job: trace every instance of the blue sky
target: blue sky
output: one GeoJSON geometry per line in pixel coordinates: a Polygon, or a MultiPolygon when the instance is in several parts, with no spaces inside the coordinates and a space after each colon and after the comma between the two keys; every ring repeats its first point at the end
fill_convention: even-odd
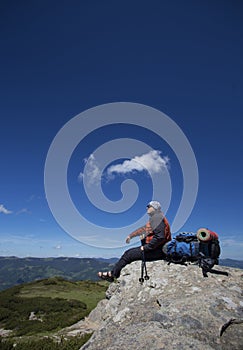
{"type": "Polygon", "coordinates": [[[119,256],[124,249],[123,243],[129,230],[146,220],[145,207],[152,196],[161,199],[169,221],[173,223],[178,212],[185,185],[182,166],[178,154],[182,151],[182,159],[186,170],[187,192],[197,193],[193,208],[179,231],[195,231],[201,227],[207,227],[219,233],[223,258],[243,259],[243,180],[242,148],[243,78],[243,44],[242,3],[233,1],[121,1],[60,1],[1,1],[0,8],[1,77],[0,132],[1,157],[0,206],[0,256],[105,256],[119,256]],[[67,190],[79,218],[69,217],[68,206],[62,192],[63,178],[67,184],[67,190]],[[74,128],[55,153],[51,147],[70,124],[74,128]],[[74,149],[69,155],[66,173],[62,175],[59,166],[72,142],[74,149]],[[48,178],[49,190],[53,190],[55,208],[51,207],[45,187],[45,173],[48,178]],[[62,228],[55,215],[66,219],[68,229],[62,228]],[[171,123],[170,143],[167,139],[166,117],[171,123]],[[185,140],[189,143],[196,161],[195,167],[185,140]],[[158,125],[153,121],[153,112],[162,118],[158,125]],[[130,107],[136,117],[136,121],[129,122],[130,107]],[[196,188],[196,170],[198,170],[198,192],[196,188]],[[178,129],[182,132],[180,137],[175,133],[178,129]],[[51,162],[46,162],[49,153],[51,162]],[[47,171],[52,164],[51,174],[47,171]],[[112,107],[113,114],[107,110],[112,107]]]}

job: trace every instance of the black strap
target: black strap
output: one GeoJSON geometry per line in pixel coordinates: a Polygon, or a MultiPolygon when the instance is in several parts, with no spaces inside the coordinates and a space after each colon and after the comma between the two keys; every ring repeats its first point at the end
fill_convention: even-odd
{"type": "Polygon", "coordinates": [[[202,268],[202,272],[204,277],[208,277],[207,273],[210,273],[215,274],[228,276],[229,275],[228,272],[225,271],[221,271],[213,269],[209,269],[207,270],[202,268]]]}

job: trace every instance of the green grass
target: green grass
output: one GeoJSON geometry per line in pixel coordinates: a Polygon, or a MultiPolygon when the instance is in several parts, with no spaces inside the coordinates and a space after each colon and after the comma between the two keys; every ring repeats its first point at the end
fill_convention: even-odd
{"type": "Polygon", "coordinates": [[[29,298],[37,297],[62,298],[68,300],[77,300],[82,302],[87,305],[87,311],[90,312],[97,304],[100,300],[105,298],[105,292],[107,288],[107,283],[101,282],[81,281],[75,282],[67,281],[60,277],[56,277],[45,280],[41,280],[36,282],[23,285],[20,291],[19,296],[29,298]]]}
{"type": "Polygon", "coordinates": [[[69,338],[61,338],[59,342],[56,341],[50,338],[34,339],[21,339],[18,343],[13,339],[0,339],[0,349],[3,350],[79,350],[81,346],[87,342],[91,335],[90,333],[85,335],[80,337],[80,336],[69,338]]]}
{"type": "MultiPolygon", "coordinates": [[[[11,349],[11,339],[17,343],[16,349],[20,349],[19,343],[40,341],[45,336],[50,336],[56,332],[79,321],[89,314],[90,311],[94,308],[100,300],[105,298],[105,294],[108,284],[103,282],[80,281],[76,282],[67,281],[60,277],[56,277],[16,286],[0,292],[0,328],[9,329],[13,331],[6,339],[0,341],[0,348],[7,348],[8,344],[7,340],[9,340],[11,349]],[[34,312],[39,320],[29,320],[30,312],[34,312]]],[[[70,344],[79,343],[84,340],[78,339],[63,343],[63,349],[71,349],[70,344]]],[[[53,349],[57,346],[53,343],[53,349]]]]}

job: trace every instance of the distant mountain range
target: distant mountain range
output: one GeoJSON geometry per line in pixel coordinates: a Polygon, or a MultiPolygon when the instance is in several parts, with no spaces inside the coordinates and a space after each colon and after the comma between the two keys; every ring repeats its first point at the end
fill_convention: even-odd
{"type": "Polygon", "coordinates": [[[226,259],[220,259],[219,261],[219,265],[230,267],[239,268],[239,269],[243,269],[243,260],[226,259]]]}
{"type": "MultiPolygon", "coordinates": [[[[9,257],[0,257],[0,291],[16,285],[26,283],[42,279],[58,276],[62,277],[68,280],[76,281],[81,280],[89,280],[94,281],[98,280],[97,273],[99,271],[110,270],[112,266],[118,259],[116,258],[107,259],[101,258],[71,258],[67,257],[53,258],[35,258],[31,257],[27,258],[9,257]]],[[[243,269],[243,261],[228,259],[220,259],[220,265],[225,266],[243,269]]]]}
{"type": "Polygon", "coordinates": [[[98,280],[97,273],[99,271],[103,271],[111,268],[112,264],[118,259],[110,259],[78,258],[61,257],[59,258],[37,258],[31,257],[27,258],[9,257],[0,257],[0,291],[16,285],[26,283],[42,279],[58,276],[62,277],[68,280],[76,281],[81,280],[89,280],[94,281],[98,280]]]}

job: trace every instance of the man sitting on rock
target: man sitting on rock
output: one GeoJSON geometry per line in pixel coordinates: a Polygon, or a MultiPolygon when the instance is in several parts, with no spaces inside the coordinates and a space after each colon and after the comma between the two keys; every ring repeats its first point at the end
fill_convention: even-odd
{"type": "Polygon", "coordinates": [[[166,257],[162,251],[162,246],[171,239],[170,227],[167,220],[161,211],[161,204],[157,201],[150,201],[147,206],[147,213],[149,216],[149,220],[146,225],[138,229],[130,234],[126,239],[126,243],[130,243],[131,238],[140,235],[143,244],[139,247],[132,248],[124,252],[124,253],[119,260],[115,265],[112,271],[103,272],[99,272],[98,275],[101,279],[113,282],[114,278],[118,278],[122,269],[128,264],[143,259],[143,252],[146,261],[152,261],[164,259],[166,257]]]}

